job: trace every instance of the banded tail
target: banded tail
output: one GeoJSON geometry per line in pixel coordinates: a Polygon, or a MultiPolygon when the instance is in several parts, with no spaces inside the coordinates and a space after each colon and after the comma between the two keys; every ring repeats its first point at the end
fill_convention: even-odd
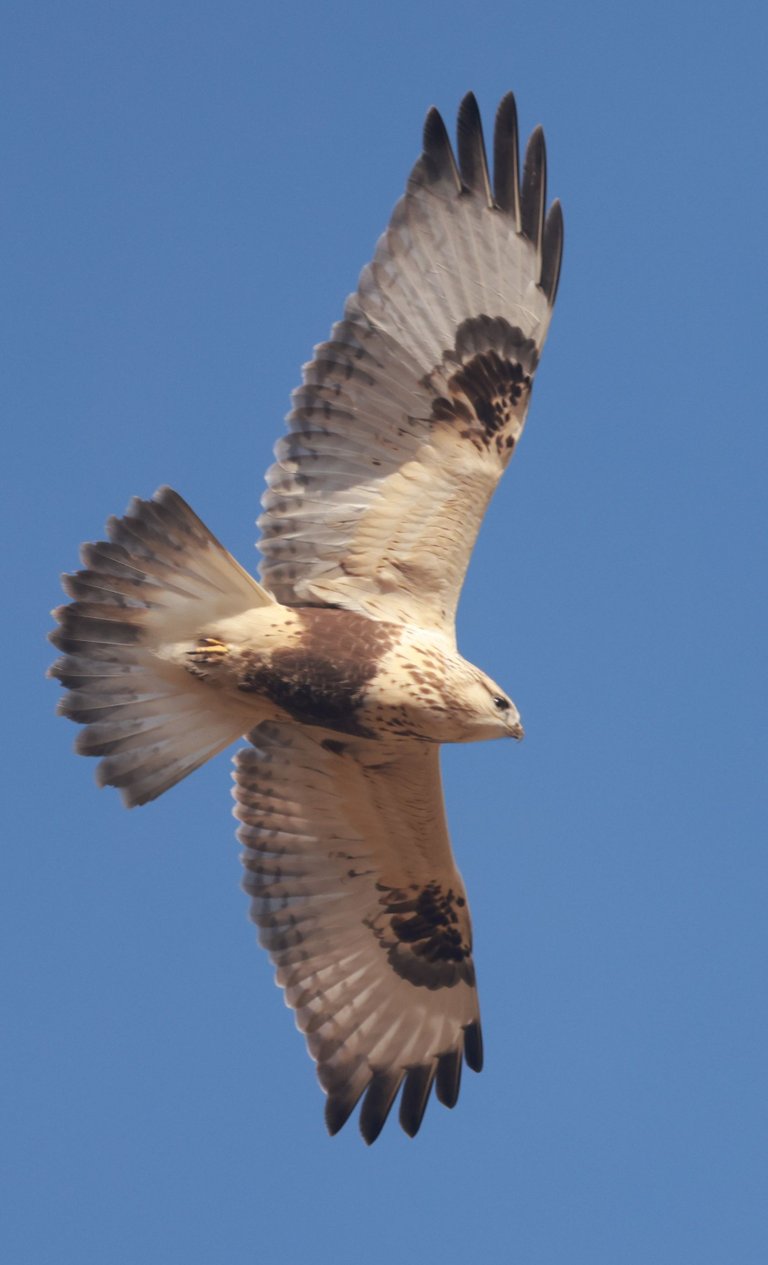
{"type": "Polygon", "coordinates": [[[222,546],[178,494],[164,486],[148,501],[133,499],[123,519],[111,518],[106,526],[110,541],[83,545],[80,553],[85,569],[61,578],[65,591],[75,600],[53,612],[60,625],[49,638],[64,654],[48,672],[68,689],[59,706],[60,713],[84,725],[75,746],[78,753],[102,757],[96,773],[99,784],[117,786],[129,808],[157,797],[246,732],[253,725],[253,713],[220,696],[202,681],[162,655],[162,647],[197,637],[205,625],[275,601],[222,546]]]}

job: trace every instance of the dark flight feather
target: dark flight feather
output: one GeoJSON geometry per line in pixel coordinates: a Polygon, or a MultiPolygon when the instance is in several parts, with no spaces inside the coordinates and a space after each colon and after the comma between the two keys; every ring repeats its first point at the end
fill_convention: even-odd
{"type": "Polygon", "coordinates": [[[401,1126],[410,1137],[414,1137],[419,1130],[425,1111],[435,1074],[435,1063],[428,1065],[420,1065],[409,1070],[407,1074],[401,1099],[399,1118],[401,1126]]]}
{"type": "Polygon", "coordinates": [[[465,187],[481,195],[490,207],[494,202],[487,162],[480,112],[474,94],[468,93],[463,99],[459,109],[457,125],[458,155],[461,178],[465,187]]]}
{"type": "Polygon", "coordinates": [[[521,200],[522,232],[533,242],[539,256],[541,254],[546,196],[546,153],[543,129],[538,125],[529,138],[524,161],[521,200]]]}
{"type": "Polygon", "coordinates": [[[547,296],[550,305],[554,305],[558,287],[563,247],[564,229],[561,203],[556,199],[550,208],[546,218],[543,232],[541,287],[547,296]]]}
{"type": "Polygon", "coordinates": [[[510,92],[503,97],[497,110],[494,133],[494,198],[498,207],[512,215],[518,232],[522,232],[520,198],[519,163],[519,144],[516,102],[514,95],[510,92]]]}

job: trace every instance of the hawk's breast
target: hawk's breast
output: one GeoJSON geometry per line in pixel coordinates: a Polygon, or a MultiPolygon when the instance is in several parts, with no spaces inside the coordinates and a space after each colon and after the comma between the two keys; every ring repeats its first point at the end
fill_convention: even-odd
{"type": "Polygon", "coordinates": [[[243,648],[239,656],[237,688],[241,693],[257,695],[266,699],[300,722],[362,737],[376,737],[366,718],[366,690],[376,676],[383,658],[400,635],[397,628],[356,613],[318,607],[295,610],[298,619],[287,645],[267,650],[243,648]]]}

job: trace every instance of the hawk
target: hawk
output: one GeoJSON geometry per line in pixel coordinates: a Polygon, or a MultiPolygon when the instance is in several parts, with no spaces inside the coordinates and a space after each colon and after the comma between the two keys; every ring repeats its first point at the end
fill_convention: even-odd
{"type": "Polygon", "coordinates": [[[440,114],[433,108],[426,117],[422,155],[344,314],[303,372],[263,497],[261,585],[238,564],[174,490],[165,487],[107,523],[108,540],[82,546],[82,569],[62,580],[71,602],[59,609],[52,639],[63,655],[50,671],[66,689],[59,710],[82,726],[76,750],[99,759],[97,781],[118,787],[128,807],[151,801],[243,734],[249,745],[235,755],[235,810],[253,919],[318,1069],[329,1132],[338,1132],[362,1098],[359,1127],[368,1144],[377,1137],[400,1090],[399,1123],[413,1137],[419,1129],[433,1083],[440,1103],[455,1106],[463,1063],[480,1071],[482,1047],[469,909],[446,829],[439,766],[440,743],[523,736],[519,713],[507,693],[457,652],[454,623],[457,601],[482,516],[520,437],[558,286],[563,237],[562,213],[556,200],[545,215],[545,145],[540,127],[532,133],[519,171],[516,105],[509,93],[496,112],[491,177],[476,100],[470,93],[459,106],[456,157],[440,114]]]}

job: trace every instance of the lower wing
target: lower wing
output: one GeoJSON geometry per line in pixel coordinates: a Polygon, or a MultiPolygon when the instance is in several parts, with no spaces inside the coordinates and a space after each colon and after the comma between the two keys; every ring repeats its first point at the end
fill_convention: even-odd
{"type": "Polygon", "coordinates": [[[252,917],[276,968],[276,978],[317,1062],[320,1082],[327,1095],[326,1122],[332,1134],[340,1129],[365,1093],[360,1115],[360,1130],[369,1144],[378,1136],[401,1086],[400,1124],[411,1137],[418,1131],[433,1083],[440,1102],[452,1108],[458,1096],[462,1059],[477,1072],[483,1061],[469,916],[464,887],[453,860],[445,822],[437,745],[417,743],[392,747],[364,740],[346,741],[295,725],[263,724],[249,734],[253,746],[237,753],[234,792],[245,871],[244,887],[252,898],[252,917]]]}

